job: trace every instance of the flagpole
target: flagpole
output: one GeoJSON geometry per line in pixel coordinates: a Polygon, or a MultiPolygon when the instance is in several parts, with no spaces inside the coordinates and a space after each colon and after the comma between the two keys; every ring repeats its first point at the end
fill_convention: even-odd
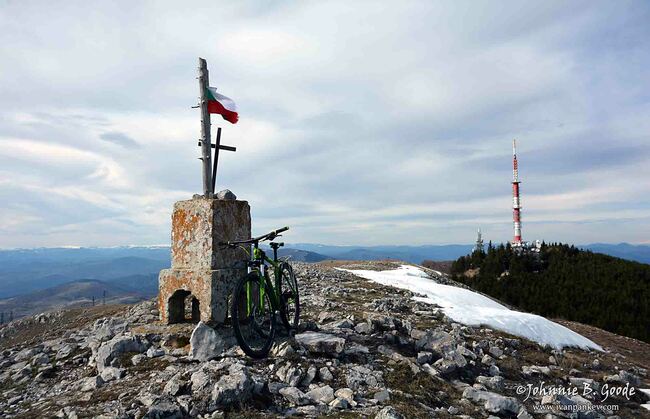
{"type": "Polygon", "coordinates": [[[200,100],[201,116],[201,138],[203,179],[203,192],[205,197],[209,198],[213,196],[211,173],[212,169],[211,154],[211,137],[210,130],[211,124],[208,109],[207,89],[209,85],[209,78],[206,59],[199,58],[199,65],[198,69],[199,73],[200,100]]]}

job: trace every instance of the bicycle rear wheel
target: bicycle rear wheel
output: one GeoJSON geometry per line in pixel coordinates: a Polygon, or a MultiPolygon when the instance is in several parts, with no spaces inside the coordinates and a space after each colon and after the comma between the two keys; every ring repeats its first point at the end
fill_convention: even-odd
{"type": "Polygon", "coordinates": [[[281,318],[283,323],[287,329],[296,329],[299,323],[300,309],[299,293],[297,280],[290,264],[284,261],[280,266],[280,291],[279,289],[281,308],[280,306],[281,318]]]}
{"type": "Polygon", "coordinates": [[[252,358],[263,358],[267,356],[273,343],[276,325],[274,311],[263,278],[253,271],[240,280],[235,289],[232,300],[231,313],[232,323],[236,339],[243,351],[252,358]]]}

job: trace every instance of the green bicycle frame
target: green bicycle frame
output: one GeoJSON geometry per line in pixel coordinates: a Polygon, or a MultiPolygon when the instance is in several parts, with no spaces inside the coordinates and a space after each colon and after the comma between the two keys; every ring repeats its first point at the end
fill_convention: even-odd
{"type": "MultiPolygon", "coordinates": [[[[254,242],[252,252],[244,246],[238,246],[244,250],[249,257],[250,261],[248,269],[248,273],[257,272],[259,279],[259,301],[263,301],[264,297],[267,292],[266,287],[270,288],[269,294],[273,310],[275,311],[281,306],[279,293],[280,287],[280,263],[277,259],[277,251],[274,251],[274,259],[269,258],[263,250],[259,249],[259,244],[254,242]],[[269,273],[267,269],[267,263],[271,266],[275,275],[275,284],[272,284],[269,273]]],[[[247,316],[251,314],[253,307],[250,284],[246,284],[247,308],[247,316]]],[[[261,309],[264,310],[263,304],[261,309]]]]}

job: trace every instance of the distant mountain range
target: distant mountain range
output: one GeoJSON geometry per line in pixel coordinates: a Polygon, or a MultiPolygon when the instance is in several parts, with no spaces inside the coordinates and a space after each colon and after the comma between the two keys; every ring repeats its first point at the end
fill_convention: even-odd
{"type": "Polygon", "coordinates": [[[59,285],[68,282],[85,279],[91,279],[125,285],[131,284],[135,287],[143,289],[147,287],[147,281],[151,275],[157,276],[158,271],[170,266],[170,251],[168,247],[122,247],[118,248],[47,248],[6,250],[0,251],[0,298],[6,298],[59,285]]]}
{"type": "Polygon", "coordinates": [[[411,246],[401,245],[379,246],[341,246],[301,243],[287,245],[292,248],[303,250],[326,256],[331,259],[352,260],[372,260],[395,259],[418,264],[425,260],[450,260],[455,259],[472,251],[474,245],[433,245],[411,246]]]}
{"type": "Polygon", "coordinates": [[[578,247],[595,252],[630,260],[650,264],[650,245],[634,245],[626,243],[613,244],[599,243],[592,244],[578,246],[578,247]]]}
{"type": "MultiPolygon", "coordinates": [[[[454,260],[473,251],[474,245],[438,245],[404,246],[395,245],[391,246],[339,246],[303,243],[287,244],[293,249],[299,249],[315,253],[325,257],[344,260],[370,260],[395,259],[420,264],[425,260],[440,261],[454,260]]],[[[577,245],[577,247],[599,253],[644,263],[650,263],[650,245],[634,245],[626,243],[615,244],[596,243],[592,244],[577,245]]]]}
{"type": "MultiPolygon", "coordinates": [[[[286,247],[278,249],[278,258],[288,258],[288,260],[293,261],[308,262],[312,263],[319,262],[325,260],[332,259],[332,257],[315,252],[307,250],[294,248],[287,248],[286,247]]],[[[272,257],[272,250],[264,245],[263,247],[269,256],[272,257]]]]}
{"type": "Polygon", "coordinates": [[[52,309],[83,305],[89,306],[94,304],[98,305],[104,303],[111,304],[122,303],[126,304],[133,303],[152,297],[155,293],[140,291],[110,283],[96,280],[76,280],[41,290],[31,292],[10,298],[0,300],[0,313],[4,313],[4,320],[8,321],[11,315],[16,318],[38,313],[52,309]]]}
{"type": "MultiPolygon", "coordinates": [[[[0,312],[41,301],[40,305],[43,309],[49,305],[65,305],[76,299],[67,296],[75,296],[86,302],[91,301],[93,296],[100,299],[105,289],[108,295],[117,298],[147,298],[156,295],[158,287],[158,271],[170,266],[170,248],[163,246],[127,246],[110,248],[47,248],[0,250],[0,312]],[[6,300],[18,296],[24,297],[18,299],[6,300]]],[[[280,257],[289,256],[293,261],[316,262],[329,259],[352,260],[371,260],[394,259],[419,264],[425,260],[438,261],[449,261],[471,252],[474,245],[372,246],[341,246],[304,243],[295,243],[279,250],[280,257]]],[[[650,245],[612,244],[595,243],[578,247],[600,253],[650,264],[650,245]]]]}

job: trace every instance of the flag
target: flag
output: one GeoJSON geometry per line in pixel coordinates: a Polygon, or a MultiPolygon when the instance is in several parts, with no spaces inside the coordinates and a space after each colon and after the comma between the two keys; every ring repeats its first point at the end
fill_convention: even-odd
{"type": "Polygon", "coordinates": [[[234,124],[238,122],[238,118],[237,107],[234,101],[231,99],[218,93],[216,88],[212,87],[208,87],[206,92],[208,101],[208,112],[211,114],[221,114],[225,120],[234,124]]]}

